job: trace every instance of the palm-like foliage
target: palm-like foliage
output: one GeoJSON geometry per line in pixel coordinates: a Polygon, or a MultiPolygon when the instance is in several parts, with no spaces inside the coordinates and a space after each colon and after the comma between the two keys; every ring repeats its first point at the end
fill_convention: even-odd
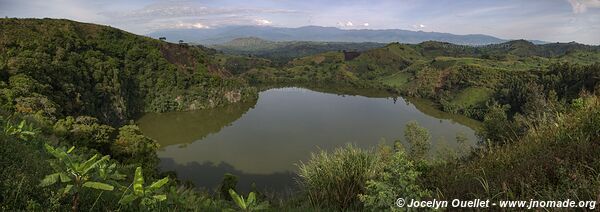
{"type": "Polygon", "coordinates": [[[148,186],[144,186],[145,181],[141,167],[137,167],[135,173],[134,179],[132,185],[134,190],[128,190],[127,194],[122,197],[119,203],[123,205],[127,205],[132,203],[137,200],[140,207],[150,208],[159,202],[166,200],[168,196],[159,193],[159,189],[169,182],[169,178],[167,177],[154,182],[148,186]]]}
{"type": "Polygon", "coordinates": [[[36,130],[30,122],[29,124],[24,120],[22,120],[18,125],[14,125],[9,121],[6,122],[4,128],[4,134],[6,135],[13,136],[17,137],[22,140],[26,140],[30,138],[36,134],[37,130],[37,128],[36,130]]]}
{"type": "Polygon", "coordinates": [[[249,211],[264,210],[268,208],[268,202],[265,202],[259,203],[254,192],[250,192],[245,200],[243,196],[237,194],[233,189],[229,189],[229,193],[231,197],[237,206],[242,211],[249,211]]]}
{"type": "Polygon", "coordinates": [[[104,162],[102,162],[97,165],[97,177],[103,181],[113,185],[119,185],[118,181],[125,179],[126,175],[119,173],[117,169],[117,163],[108,163],[108,161],[104,162]]]}
{"type": "Polygon", "coordinates": [[[99,169],[100,165],[105,163],[109,158],[109,156],[101,157],[97,154],[86,160],[71,154],[75,147],[71,147],[67,152],[62,149],[53,147],[45,143],[45,147],[48,153],[52,155],[55,159],[49,161],[50,165],[53,169],[55,173],[48,175],[41,181],[40,186],[46,187],[58,183],[64,184],[65,188],[61,188],[61,193],[65,195],[69,194],[73,194],[72,205],[72,211],[78,211],[79,193],[82,189],[91,189],[108,191],[112,191],[114,188],[113,186],[102,182],[95,181],[93,177],[94,170],[104,176],[104,179],[118,179],[120,175],[114,171],[114,166],[110,169],[105,168],[99,169]]]}

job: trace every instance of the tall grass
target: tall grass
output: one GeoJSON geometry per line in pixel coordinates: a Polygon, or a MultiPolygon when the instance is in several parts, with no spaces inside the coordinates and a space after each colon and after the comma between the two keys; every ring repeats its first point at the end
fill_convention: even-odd
{"type": "Polygon", "coordinates": [[[365,192],[366,182],[374,177],[377,172],[377,158],[372,150],[363,150],[352,145],[348,145],[345,147],[336,149],[332,152],[321,151],[318,153],[313,153],[309,163],[301,163],[299,166],[299,183],[309,202],[313,207],[324,208],[349,209],[360,207],[360,202],[357,196],[365,192]]]}

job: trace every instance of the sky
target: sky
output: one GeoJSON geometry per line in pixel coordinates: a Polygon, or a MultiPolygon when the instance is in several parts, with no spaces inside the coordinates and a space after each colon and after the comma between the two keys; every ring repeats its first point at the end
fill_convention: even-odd
{"type": "Polygon", "coordinates": [[[600,0],[369,0],[318,1],[314,0],[136,0],[132,1],[118,0],[0,0],[0,16],[27,18],[63,18],[112,26],[138,34],[144,34],[163,29],[200,28],[213,28],[231,25],[254,25],[284,27],[297,27],[310,25],[338,27],[344,29],[403,29],[442,32],[457,34],[486,34],[505,39],[521,39],[542,40],[552,42],[566,42],[575,41],[580,43],[600,45],[600,0]]]}

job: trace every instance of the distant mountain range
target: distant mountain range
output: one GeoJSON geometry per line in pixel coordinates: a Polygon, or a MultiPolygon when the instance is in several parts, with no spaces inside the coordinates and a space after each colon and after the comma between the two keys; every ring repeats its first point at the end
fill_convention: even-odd
{"type": "MultiPolygon", "coordinates": [[[[187,42],[207,45],[222,44],[238,38],[247,37],[254,37],[271,41],[308,41],[331,42],[369,42],[388,43],[395,42],[415,44],[427,41],[437,41],[465,45],[482,45],[502,43],[508,41],[492,36],[479,34],[459,35],[447,33],[415,31],[396,29],[373,30],[369,29],[349,30],[332,27],[310,26],[295,28],[287,28],[264,26],[229,26],[225,27],[204,29],[176,29],[162,30],[151,33],[147,35],[154,38],[165,37],[168,41],[177,42],[180,40],[187,42]]],[[[536,44],[543,44],[543,41],[531,41],[536,44]]]]}

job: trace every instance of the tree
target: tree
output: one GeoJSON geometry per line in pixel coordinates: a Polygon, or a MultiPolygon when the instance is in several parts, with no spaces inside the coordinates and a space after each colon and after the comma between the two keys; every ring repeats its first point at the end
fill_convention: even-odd
{"type": "MultiPolygon", "coordinates": [[[[50,161],[50,165],[55,172],[47,176],[41,181],[40,186],[45,187],[58,183],[65,184],[65,187],[60,190],[63,195],[72,194],[72,211],[78,211],[79,207],[79,195],[82,189],[91,189],[107,191],[111,191],[115,188],[113,186],[99,181],[94,181],[94,170],[98,171],[99,165],[105,162],[109,159],[109,156],[101,157],[97,154],[86,160],[82,160],[82,158],[75,155],[70,155],[74,149],[73,147],[66,151],[59,148],[55,148],[47,144],[45,144],[46,151],[56,159],[50,161]]],[[[111,169],[111,173],[106,173],[106,168],[103,175],[106,180],[110,174],[114,173],[111,169]]]]}
{"type": "Polygon", "coordinates": [[[158,162],[158,158],[156,156],[156,151],[158,150],[159,146],[157,142],[143,135],[138,126],[134,125],[125,125],[119,129],[119,134],[116,140],[111,147],[111,151],[115,158],[120,161],[129,164],[135,164],[144,167],[148,170],[153,170],[158,162]]]}
{"type": "Polygon", "coordinates": [[[509,119],[506,112],[510,106],[506,105],[502,106],[495,103],[489,106],[488,112],[484,117],[484,119],[481,130],[478,133],[481,138],[482,138],[483,142],[504,143],[511,141],[519,137],[513,123],[509,119]]]}
{"type": "Polygon", "coordinates": [[[75,146],[93,148],[104,154],[109,154],[109,148],[113,142],[114,136],[116,130],[112,127],[107,125],[101,124],[97,118],[86,116],[79,116],[75,118],[70,116],[59,120],[54,124],[54,132],[61,136],[75,146]]]}

